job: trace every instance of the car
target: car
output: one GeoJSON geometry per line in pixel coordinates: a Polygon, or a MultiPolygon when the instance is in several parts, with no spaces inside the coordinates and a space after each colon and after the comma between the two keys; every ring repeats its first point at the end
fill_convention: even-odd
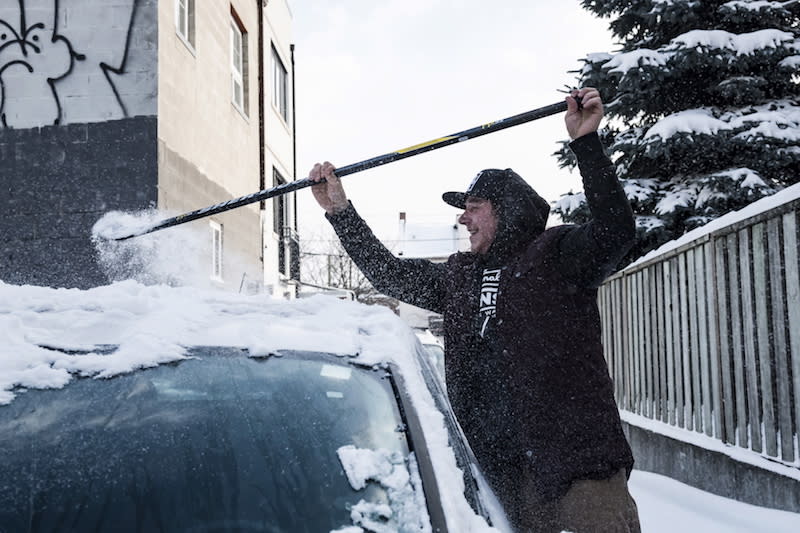
{"type": "Polygon", "coordinates": [[[415,334],[387,309],[321,296],[291,302],[184,287],[148,286],[128,281],[85,291],[0,284],[0,320],[4,325],[0,356],[0,532],[83,531],[333,532],[350,533],[370,531],[493,532],[507,528],[501,509],[485,483],[450,408],[442,384],[415,334]]]}
{"type": "Polygon", "coordinates": [[[435,370],[444,384],[445,382],[444,349],[441,341],[428,329],[413,329],[426,352],[429,360],[435,370]]]}

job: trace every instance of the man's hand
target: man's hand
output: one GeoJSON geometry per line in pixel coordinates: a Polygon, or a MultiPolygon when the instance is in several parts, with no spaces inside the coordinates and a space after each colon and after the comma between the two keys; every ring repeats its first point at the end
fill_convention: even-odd
{"type": "Polygon", "coordinates": [[[565,118],[566,128],[572,140],[576,139],[590,133],[597,131],[604,114],[602,101],[599,92],[593,88],[583,88],[581,89],[572,91],[570,95],[566,97],[568,108],[565,118]],[[580,109],[575,98],[578,95],[581,99],[581,104],[580,109]]]}
{"type": "Polygon", "coordinates": [[[318,184],[312,186],[312,191],[315,198],[319,204],[327,213],[332,215],[347,208],[349,204],[344,190],[338,177],[334,174],[335,168],[331,163],[327,161],[321,164],[316,163],[307,177],[318,184]],[[325,182],[319,183],[324,178],[325,182]]]}

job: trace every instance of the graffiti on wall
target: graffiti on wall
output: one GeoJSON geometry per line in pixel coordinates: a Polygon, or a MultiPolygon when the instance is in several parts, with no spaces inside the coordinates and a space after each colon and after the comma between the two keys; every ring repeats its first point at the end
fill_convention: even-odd
{"type": "Polygon", "coordinates": [[[149,0],[0,0],[0,122],[6,128],[26,128],[75,122],[96,122],[143,114],[155,114],[156,15],[154,2],[149,0]]]}

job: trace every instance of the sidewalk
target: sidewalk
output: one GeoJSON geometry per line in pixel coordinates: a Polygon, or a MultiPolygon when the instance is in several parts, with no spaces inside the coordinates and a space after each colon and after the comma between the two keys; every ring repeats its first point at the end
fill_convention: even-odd
{"type": "Polygon", "coordinates": [[[657,474],[634,470],[630,480],[630,489],[638,505],[643,533],[785,533],[800,533],[800,514],[754,506],[708,493],[657,474]]]}

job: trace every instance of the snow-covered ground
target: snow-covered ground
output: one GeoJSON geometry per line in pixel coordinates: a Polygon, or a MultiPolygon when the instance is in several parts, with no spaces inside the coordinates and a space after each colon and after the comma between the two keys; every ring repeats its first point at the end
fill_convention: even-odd
{"type": "Polygon", "coordinates": [[[800,514],[764,508],[739,502],[696,489],[667,477],[642,471],[633,471],[629,486],[638,506],[643,533],[696,533],[796,533],[800,531],[800,514]]]}

